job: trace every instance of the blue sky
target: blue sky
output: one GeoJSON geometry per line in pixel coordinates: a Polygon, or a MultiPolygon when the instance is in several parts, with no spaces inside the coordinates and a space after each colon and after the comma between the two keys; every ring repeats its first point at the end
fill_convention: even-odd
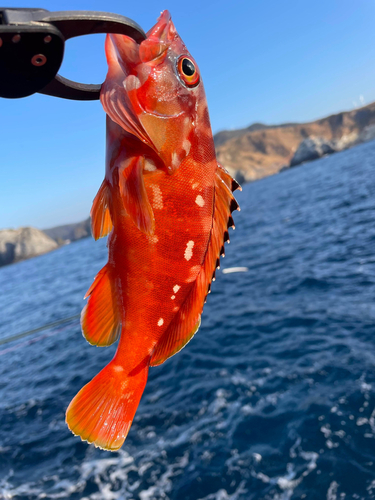
{"type": "MultiPolygon", "coordinates": [[[[177,29],[200,67],[206,89],[213,131],[243,127],[257,121],[273,124],[291,121],[308,121],[375,100],[375,2],[371,0],[222,0],[156,1],[82,0],[24,1],[20,3],[8,0],[8,7],[41,7],[50,10],[100,10],[118,13],[132,18],[147,31],[155,22],[161,10],[169,9],[177,29]]],[[[24,99],[12,100],[0,99],[1,121],[1,143],[0,228],[30,225],[42,228],[81,220],[87,217],[94,197],[104,175],[105,117],[99,102],[73,102],[40,95],[35,95],[24,99]]],[[[71,79],[88,83],[101,83],[105,77],[104,36],[96,35],[68,41],[64,61],[60,73],[71,79]]]]}

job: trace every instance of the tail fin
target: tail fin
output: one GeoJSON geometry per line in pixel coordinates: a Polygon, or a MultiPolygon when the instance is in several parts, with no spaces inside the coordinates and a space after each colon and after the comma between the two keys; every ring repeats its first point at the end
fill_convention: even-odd
{"type": "Polygon", "coordinates": [[[81,389],[71,402],[66,413],[66,422],[71,431],[76,435],[100,448],[112,451],[119,449],[122,445],[127,435],[131,425],[144,389],[147,379],[150,358],[146,359],[129,373],[117,363],[115,357],[107,366],[86,385],[81,389]]]}

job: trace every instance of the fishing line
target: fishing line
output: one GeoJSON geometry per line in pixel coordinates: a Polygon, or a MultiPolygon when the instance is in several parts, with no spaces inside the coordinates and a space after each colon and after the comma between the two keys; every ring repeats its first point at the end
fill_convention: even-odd
{"type": "Polygon", "coordinates": [[[52,328],[64,323],[80,318],[80,314],[76,314],[76,315],[53,322],[50,323],[38,328],[30,330],[1,339],[0,340],[0,346],[16,340],[20,339],[47,329],[52,328]]]}

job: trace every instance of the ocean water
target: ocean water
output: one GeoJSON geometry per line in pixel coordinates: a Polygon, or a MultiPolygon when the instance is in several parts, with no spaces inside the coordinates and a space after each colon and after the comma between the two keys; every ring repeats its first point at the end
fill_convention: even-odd
{"type": "MultiPolygon", "coordinates": [[[[0,499],[65,499],[204,500],[375,499],[375,142],[286,171],[245,187],[238,197],[243,211],[235,214],[236,226],[203,314],[201,329],[185,349],[161,366],[153,368],[132,427],[121,452],[112,453],[93,448],[71,434],[64,423],[64,412],[73,395],[111,359],[115,348],[92,348],[82,337],[77,319],[0,347],[0,499]],[[221,270],[236,266],[248,267],[247,272],[225,274],[221,270]]],[[[79,313],[83,305],[82,297],[106,259],[105,241],[85,239],[46,255],[0,269],[0,339],[79,313]]]]}

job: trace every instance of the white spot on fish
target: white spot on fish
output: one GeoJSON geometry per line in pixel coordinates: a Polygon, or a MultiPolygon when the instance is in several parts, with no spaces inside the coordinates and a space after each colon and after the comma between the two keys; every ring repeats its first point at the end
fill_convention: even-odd
{"type": "Polygon", "coordinates": [[[175,295],[172,295],[171,298],[173,301],[175,299],[175,295]]]}
{"type": "Polygon", "coordinates": [[[172,167],[178,168],[177,167],[179,166],[180,162],[178,156],[179,155],[175,152],[173,152],[172,155],[172,167]]]}
{"type": "Polygon", "coordinates": [[[205,204],[205,202],[202,196],[200,195],[198,195],[195,200],[195,202],[199,207],[203,207],[205,204]]]}
{"type": "Polygon", "coordinates": [[[197,266],[192,266],[189,271],[189,275],[185,282],[190,283],[188,282],[193,282],[197,277],[201,269],[201,266],[199,265],[195,265],[197,266]]]}
{"type": "Polygon", "coordinates": [[[129,92],[130,91],[136,89],[138,89],[141,85],[140,80],[134,75],[129,75],[125,80],[123,85],[124,85],[125,90],[129,92]]]}
{"type": "Polygon", "coordinates": [[[192,257],[193,253],[194,241],[190,240],[187,244],[187,246],[184,253],[184,257],[188,262],[192,257]]]}
{"type": "Polygon", "coordinates": [[[182,146],[183,150],[187,153],[185,154],[188,155],[190,151],[191,147],[191,142],[189,140],[185,139],[182,144],[182,146]]]}
{"type": "Polygon", "coordinates": [[[157,236],[155,235],[150,235],[152,236],[147,236],[148,239],[150,243],[155,244],[159,241],[157,236]]]}
{"type": "Polygon", "coordinates": [[[177,312],[179,309],[178,305],[177,307],[176,305],[173,309],[173,312],[177,312]]]}
{"type": "MultiPolygon", "coordinates": [[[[173,288],[174,293],[175,293],[179,292],[177,291],[182,287],[176,284],[173,288]]],[[[193,244],[194,246],[194,243],[193,244]]]]}
{"type": "Polygon", "coordinates": [[[113,365],[113,370],[116,372],[120,372],[124,371],[124,368],[123,367],[119,365],[115,365],[114,367],[113,365]]]}
{"type": "Polygon", "coordinates": [[[151,184],[150,186],[153,192],[153,203],[152,201],[153,208],[161,210],[162,208],[163,210],[163,198],[161,190],[159,186],[157,185],[151,184]]]}
{"type": "Polygon", "coordinates": [[[192,184],[192,189],[195,190],[199,185],[198,181],[197,183],[192,184]]]}
{"type": "Polygon", "coordinates": [[[155,171],[158,169],[152,160],[146,160],[144,168],[144,170],[151,172],[155,171]]]}
{"type": "Polygon", "coordinates": [[[157,326],[162,326],[164,324],[164,320],[165,319],[161,318],[159,319],[157,324],[159,325],[157,326]]]}

